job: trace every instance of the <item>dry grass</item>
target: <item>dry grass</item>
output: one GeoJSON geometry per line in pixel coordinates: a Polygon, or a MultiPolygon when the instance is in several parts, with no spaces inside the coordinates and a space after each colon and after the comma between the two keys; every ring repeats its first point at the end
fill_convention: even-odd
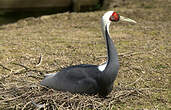
{"type": "Polygon", "coordinates": [[[105,11],[78,13],[68,13],[56,14],[48,16],[44,16],[37,18],[28,18],[20,20],[15,23],[0,26],[0,109],[55,109],[64,110],[69,109],[78,110],[83,109],[87,110],[92,109],[106,110],[131,109],[158,109],[162,110],[171,108],[169,96],[169,82],[171,62],[171,41],[170,37],[171,23],[171,17],[169,14],[171,10],[169,0],[157,0],[145,1],[133,0],[131,1],[126,1],[125,6],[116,7],[118,8],[114,9],[124,16],[130,17],[138,22],[137,25],[125,23],[116,23],[112,25],[110,30],[112,38],[115,42],[119,54],[120,68],[119,74],[115,82],[113,92],[106,98],[100,98],[97,96],[89,96],[57,91],[41,87],[39,83],[42,79],[44,74],[58,71],[62,68],[70,65],[74,65],[83,63],[88,64],[99,64],[105,61],[106,51],[103,37],[101,36],[100,19],[105,11]]]}

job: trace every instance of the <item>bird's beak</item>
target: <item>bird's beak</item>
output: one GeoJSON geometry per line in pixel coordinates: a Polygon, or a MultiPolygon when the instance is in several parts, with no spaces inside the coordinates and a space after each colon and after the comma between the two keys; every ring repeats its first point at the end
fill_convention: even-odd
{"type": "Polygon", "coordinates": [[[132,20],[132,19],[121,16],[120,15],[120,20],[122,21],[133,22],[131,23],[136,23],[136,21],[132,20]]]}

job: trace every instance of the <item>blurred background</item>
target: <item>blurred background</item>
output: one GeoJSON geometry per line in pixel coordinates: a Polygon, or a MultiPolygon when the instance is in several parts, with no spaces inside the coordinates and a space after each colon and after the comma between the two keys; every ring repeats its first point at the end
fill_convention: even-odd
{"type": "MultiPolygon", "coordinates": [[[[116,8],[122,6],[126,6],[130,3],[133,3],[127,0],[0,0],[0,25],[6,24],[17,21],[17,20],[28,17],[38,17],[42,15],[46,15],[64,12],[84,12],[91,11],[102,10],[110,8],[116,8]]],[[[135,1],[137,0],[132,0],[135,1]]]]}
{"type": "Polygon", "coordinates": [[[56,13],[69,11],[72,12],[81,12],[98,10],[102,8],[103,6],[106,7],[107,7],[109,0],[103,1],[105,0],[0,0],[0,23],[1,25],[4,24],[11,22],[13,22],[19,19],[27,17],[32,17],[30,16],[37,17],[43,15],[53,14],[56,13]],[[106,3],[105,4],[105,5],[102,4],[106,3]]]}

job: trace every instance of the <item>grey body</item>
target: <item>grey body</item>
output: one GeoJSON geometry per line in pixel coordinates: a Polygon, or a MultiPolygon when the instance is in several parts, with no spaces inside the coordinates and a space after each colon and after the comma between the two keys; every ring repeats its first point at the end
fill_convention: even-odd
{"type": "Polygon", "coordinates": [[[105,23],[107,24],[102,24],[102,30],[106,41],[108,58],[107,64],[105,66],[104,70],[100,70],[99,67],[100,66],[94,65],[85,64],[73,66],[62,69],[60,72],[46,76],[44,80],[40,84],[48,87],[57,90],[64,91],[68,91],[72,93],[79,93],[94,94],[98,94],[105,97],[106,96],[111,92],[113,85],[114,80],[115,80],[118,73],[119,67],[117,52],[115,48],[112,40],[109,35],[109,27],[110,23],[105,23]]]}
{"type": "Polygon", "coordinates": [[[91,65],[81,64],[83,65],[70,66],[72,67],[65,68],[63,69],[59,72],[53,75],[47,76],[41,83],[41,84],[57,90],[68,91],[72,92],[73,93],[83,93],[92,94],[96,94],[98,89],[98,83],[97,81],[99,76],[103,73],[99,71],[98,70],[96,65],[91,65]]]}

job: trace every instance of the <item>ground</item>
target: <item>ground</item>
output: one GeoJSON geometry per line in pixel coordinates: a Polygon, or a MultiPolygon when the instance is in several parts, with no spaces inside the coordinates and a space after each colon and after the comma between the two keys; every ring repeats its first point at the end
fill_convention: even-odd
{"type": "Polygon", "coordinates": [[[56,14],[37,17],[38,18],[32,17],[21,19],[16,22],[2,25],[0,27],[0,109],[50,109],[54,109],[64,110],[68,109],[75,110],[104,110],[134,109],[139,110],[164,110],[171,109],[170,98],[170,81],[169,81],[171,70],[171,14],[171,2],[168,0],[133,0],[131,1],[126,1],[117,5],[111,5],[108,9],[104,10],[90,12],[70,13],[68,12],[56,14]],[[56,91],[42,87],[39,84],[43,78],[44,74],[56,72],[65,67],[78,64],[102,64],[106,59],[106,49],[104,39],[101,33],[101,23],[100,25],[101,16],[108,10],[114,10],[120,13],[120,15],[130,18],[138,22],[134,24],[123,22],[113,23],[110,28],[110,31],[112,38],[116,45],[119,56],[120,67],[119,74],[114,84],[113,91],[105,98],[101,98],[97,95],[93,96],[76,94],[65,92],[56,91]]]}

